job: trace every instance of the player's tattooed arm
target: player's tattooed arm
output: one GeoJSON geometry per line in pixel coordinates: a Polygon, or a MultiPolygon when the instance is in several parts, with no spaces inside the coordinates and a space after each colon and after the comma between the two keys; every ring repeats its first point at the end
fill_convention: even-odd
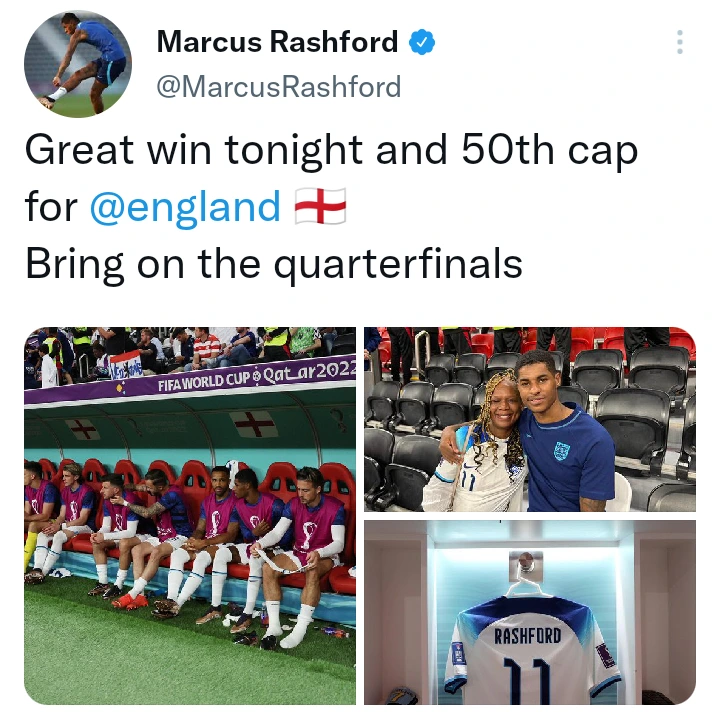
{"type": "Polygon", "coordinates": [[[581,497],[579,501],[580,503],[580,512],[604,512],[606,505],[606,500],[594,500],[581,497]]]}
{"type": "Polygon", "coordinates": [[[151,518],[164,512],[166,508],[159,501],[148,507],[137,504],[129,503],[122,499],[122,497],[113,497],[110,501],[114,504],[124,504],[134,513],[144,518],[151,518]]]}
{"type": "Polygon", "coordinates": [[[69,41],[67,50],[56,75],[55,79],[61,80],[62,76],[70,64],[78,43],[87,39],[87,32],[79,29],[74,32],[69,41]]]}

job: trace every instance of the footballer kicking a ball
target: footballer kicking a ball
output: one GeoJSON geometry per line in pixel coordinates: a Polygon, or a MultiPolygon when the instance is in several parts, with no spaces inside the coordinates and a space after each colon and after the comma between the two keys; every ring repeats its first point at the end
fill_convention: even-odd
{"type": "Polygon", "coordinates": [[[312,615],[320,600],[320,578],[339,564],[339,554],[344,550],[345,528],[345,513],[343,503],[339,500],[323,493],[324,478],[318,468],[304,467],[297,472],[297,496],[285,505],[280,521],[272,530],[250,547],[250,552],[258,557],[264,548],[275,546],[292,526],[295,543],[292,549],[276,555],[272,562],[266,561],[263,567],[263,589],[269,620],[269,627],[260,644],[263,649],[274,649],[283,631],[280,624],[281,576],[298,571],[305,571],[306,582],[301,595],[301,604],[297,622],[291,633],[280,641],[280,647],[287,649],[293,648],[301,643],[312,620],[312,615]]]}
{"type": "Polygon", "coordinates": [[[118,78],[126,66],[126,58],[122,47],[109,29],[98,21],[81,21],[74,13],[66,13],[60,21],[64,31],[70,38],[66,53],[52,82],[57,90],[49,95],[38,97],[39,102],[50,110],[54,109],[56,101],[75,89],[86,79],[94,78],[90,93],[90,100],[95,114],[101,113],[104,109],[102,98],[103,91],[118,78]],[[82,42],[90,44],[101,52],[101,56],[75,72],[63,84],[62,76],[68,67],[78,46],[82,42]]]}

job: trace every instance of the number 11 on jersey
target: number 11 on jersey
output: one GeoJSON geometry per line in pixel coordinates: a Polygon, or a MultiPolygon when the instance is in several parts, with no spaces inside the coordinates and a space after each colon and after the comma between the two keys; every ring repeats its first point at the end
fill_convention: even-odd
{"type": "MultiPolygon", "coordinates": [[[[522,671],[520,666],[511,658],[504,658],[504,667],[511,668],[510,679],[511,694],[510,697],[510,705],[521,705],[521,677],[522,671]]],[[[540,668],[540,705],[550,705],[550,667],[547,662],[539,658],[533,659],[533,668],[540,668]]]]}

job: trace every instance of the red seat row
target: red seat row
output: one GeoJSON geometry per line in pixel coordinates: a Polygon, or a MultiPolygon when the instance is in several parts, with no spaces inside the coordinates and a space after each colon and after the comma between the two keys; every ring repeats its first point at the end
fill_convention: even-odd
{"type": "MultiPolygon", "coordinates": [[[[345,572],[354,563],[355,541],[355,480],[347,467],[339,463],[325,463],[319,467],[325,480],[324,492],[342,501],[346,512],[346,536],[344,552],[340,557],[347,566],[341,567],[345,572]]],[[[165,472],[170,482],[181,485],[193,526],[199,518],[202,501],[212,492],[210,473],[205,464],[197,460],[190,460],[183,465],[180,475],[176,477],[173,467],[161,459],[150,463],[149,469],[160,469],[165,472]]],[[[286,502],[296,496],[296,467],[290,462],[277,462],[270,465],[265,477],[258,487],[261,492],[271,493],[286,502]]],[[[109,472],[99,460],[90,457],[83,466],[83,478],[98,494],[98,504],[96,522],[98,529],[102,525],[103,509],[99,494],[101,487],[101,478],[109,472]]],[[[64,465],[75,461],[68,459],[63,459],[57,469],[49,459],[43,458],[39,460],[43,470],[43,475],[60,489],[62,485],[62,473],[64,465]]],[[[123,475],[125,481],[136,484],[143,479],[136,465],[129,460],[123,459],[117,462],[112,472],[123,475]]],[[[79,535],[64,545],[66,550],[92,554],[92,548],[88,535],[79,535]]],[[[305,574],[290,574],[282,580],[282,585],[300,588],[305,586],[305,574]]],[[[230,564],[228,571],[229,576],[247,579],[250,567],[239,564],[230,564]]],[[[321,578],[321,591],[332,591],[330,573],[321,578]]],[[[351,587],[341,581],[338,592],[354,594],[354,578],[351,587]]],[[[143,493],[137,494],[148,507],[155,502],[155,498],[143,493]]],[[[109,550],[108,556],[119,558],[119,548],[109,550]]],[[[169,557],[161,565],[169,566],[169,557]]],[[[241,469],[248,466],[244,463],[240,463],[241,469]]],[[[185,568],[193,568],[190,561],[185,568]]]]}

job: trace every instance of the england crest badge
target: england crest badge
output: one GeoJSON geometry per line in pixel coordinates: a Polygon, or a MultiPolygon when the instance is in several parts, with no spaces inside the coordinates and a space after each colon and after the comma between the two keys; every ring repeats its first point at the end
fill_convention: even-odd
{"type": "Polygon", "coordinates": [[[554,455],[557,461],[562,461],[566,459],[568,455],[570,450],[570,446],[559,441],[555,444],[554,455]]]}

